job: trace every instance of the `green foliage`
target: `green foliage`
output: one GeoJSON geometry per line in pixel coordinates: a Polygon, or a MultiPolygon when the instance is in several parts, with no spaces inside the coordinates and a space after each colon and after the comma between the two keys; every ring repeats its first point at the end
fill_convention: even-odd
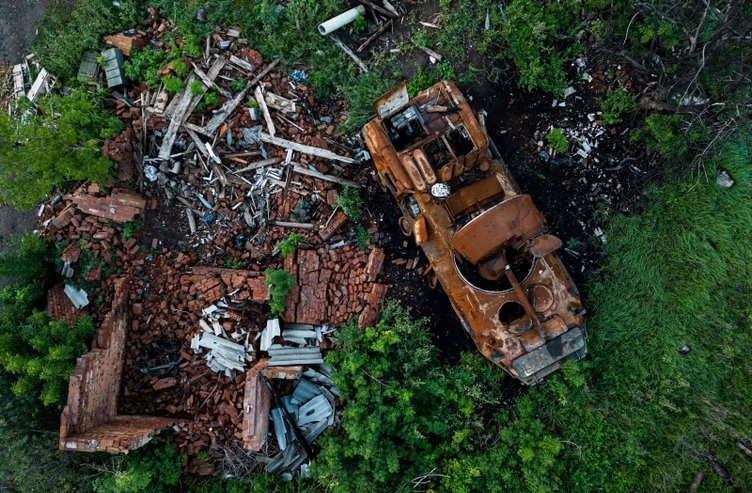
{"type": "Polygon", "coordinates": [[[181,60],[174,60],[171,65],[178,78],[184,79],[190,72],[190,70],[187,64],[181,60]]]}
{"type": "Polygon", "coordinates": [[[516,419],[501,410],[500,386],[503,373],[495,370],[477,353],[465,353],[458,364],[447,366],[440,364],[424,320],[413,320],[405,309],[391,302],[384,309],[377,325],[360,332],[354,321],[341,330],[339,350],[328,353],[327,360],[333,368],[334,379],[347,405],[343,412],[342,432],[328,432],[322,439],[322,450],[314,465],[314,473],[332,492],[375,491],[413,491],[412,479],[427,474],[426,491],[448,492],[469,491],[553,491],[561,483],[553,474],[563,472],[563,466],[554,460],[562,446],[534,416],[531,404],[526,402],[519,406],[516,419]]]}
{"type": "Polygon", "coordinates": [[[52,94],[46,96],[39,102],[39,112],[33,112],[20,120],[6,114],[0,116],[0,198],[20,208],[30,208],[45,197],[54,186],[66,180],[91,180],[97,182],[107,181],[111,176],[111,162],[100,154],[100,146],[103,139],[118,134],[122,128],[122,121],[109,115],[102,107],[102,96],[77,89],[67,96],[52,94]]]}
{"type": "Polygon", "coordinates": [[[358,247],[365,250],[369,248],[369,244],[371,240],[373,235],[362,225],[358,225],[356,232],[356,240],[358,247]]]}
{"type": "Polygon", "coordinates": [[[213,87],[205,92],[202,98],[199,102],[196,107],[199,110],[203,110],[211,106],[215,106],[219,104],[219,94],[216,89],[213,87]]]}
{"type": "Polygon", "coordinates": [[[125,456],[121,456],[113,459],[110,473],[106,477],[96,479],[93,484],[95,493],[142,493],[176,491],[183,491],[181,487],[182,467],[185,458],[179,454],[176,448],[170,444],[162,442],[158,440],[125,456]]]}
{"type": "Polygon", "coordinates": [[[277,316],[285,311],[285,299],[290,290],[295,282],[295,278],[283,269],[272,270],[268,268],[265,272],[265,284],[270,287],[270,299],[268,302],[272,316],[277,316]]]}
{"type": "Polygon", "coordinates": [[[192,95],[196,96],[202,94],[203,94],[204,90],[203,89],[203,85],[201,81],[195,80],[197,81],[192,81],[189,85],[192,95]]]}
{"type": "Polygon", "coordinates": [[[97,0],[79,0],[72,4],[65,2],[50,2],[38,27],[38,35],[33,47],[33,51],[43,66],[51,73],[66,80],[71,80],[75,78],[84,52],[102,46],[102,37],[128,28],[131,23],[144,17],[144,0],[120,0],[120,10],[112,6],[112,2],[97,0]]]}
{"type": "Polygon", "coordinates": [[[407,87],[408,94],[411,98],[432,85],[441,80],[453,80],[457,77],[450,63],[445,61],[432,66],[427,71],[418,65],[416,76],[408,82],[407,87]]]}
{"type": "Polygon", "coordinates": [[[280,257],[284,259],[289,255],[295,251],[298,244],[303,238],[296,232],[292,232],[283,240],[277,245],[280,257]]]}
{"type": "Polygon", "coordinates": [[[609,229],[603,280],[591,286],[589,329],[590,362],[554,376],[545,385],[532,389],[531,396],[557,433],[568,441],[566,491],[683,491],[700,469],[705,471],[704,491],[732,491],[709,466],[703,454],[709,454],[731,474],[740,490],[748,490],[752,484],[752,471],[741,458],[734,442],[740,437],[752,437],[752,416],[742,411],[752,396],[752,367],[748,355],[752,345],[752,309],[742,293],[752,293],[752,204],[748,199],[752,190],[752,141],[746,131],[721,150],[719,159],[704,164],[710,176],[724,168],[736,182],[729,190],[716,185],[713,179],[696,183],[673,183],[649,190],[650,205],[642,215],[615,218],[609,229]],[[691,351],[682,355],[678,349],[687,344],[691,351]]]}
{"type": "Polygon", "coordinates": [[[140,231],[143,229],[143,224],[140,220],[136,219],[135,220],[127,222],[122,225],[123,228],[122,233],[122,239],[127,240],[133,237],[140,231]]]}
{"type": "Polygon", "coordinates": [[[13,238],[7,251],[0,252],[0,278],[5,278],[24,283],[42,282],[49,274],[53,265],[50,244],[36,233],[29,233],[19,237],[13,238]]]}
{"type": "Polygon", "coordinates": [[[530,91],[537,89],[556,94],[562,93],[568,83],[563,64],[577,51],[577,45],[572,42],[578,24],[579,1],[565,0],[558,2],[541,2],[533,0],[512,0],[505,9],[506,17],[497,33],[490,34],[493,41],[504,45],[498,56],[511,60],[517,68],[519,75],[518,84],[530,91]]]}
{"type": "Polygon", "coordinates": [[[251,98],[246,102],[246,106],[250,108],[259,108],[259,104],[258,103],[255,99],[251,98]]]}
{"type": "Polygon", "coordinates": [[[12,390],[14,394],[40,400],[44,406],[63,403],[67,389],[68,379],[78,357],[88,350],[88,343],[94,333],[94,327],[91,318],[85,316],[78,318],[74,327],[70,328],[62,321],[53,321],[43,312],[37,310],[38,305],[43,301],[43,293],[35,285],[13,285],[0,289],[0,367],[13,376],[12,390]]]}
{"type": "Polygon", "coordinates": [[[158,87],[160,83],[160,79],[157,74],[162,66],[166,63],[168,55],[164,50],[157,50],[147,47],[131,55],[124,63],[124,72],[129,79],[135,81],[142,81],[152,88],[158,87]]]}
{"type": "Polygon", "coordinates": [[[237,92],[241,92],[245,87],[246,83],[246,81],[242,79],[233,79],[230,84],[233,91],[237,93],[237,92]]]}
{"type": "Polygon", "coordinates": [[[173,94],[181,91],[184,86],[184,82],[180,79],[174,76],[170,75],[166,75],[161,78],[164,87],[167,92],[173,94]]]}
{"type": "Polygon", "coordinates": [[[602,100],[600,105],[602,113],[602,120],[605,125],[614,125],[620,123],[624,114],[635,113],[639,108],[637,104],[637,96],[630,93],[623,88],[609,90],[604,100],[602,100]]]}
{"type": "Polygon", "coordinates": [[[247,262],[242,260],[235,260],[230,258],[226,258],[224,261],[224,267],[230,269],[243,269],[247,267],[247,262]]]}
{"type": "Polygon", "coordinates": [[[366,30],[367,26],[367,21],[365,17],[366,16],[358,15],[354,20],[352,24],[352,28],[355,33],[362,33],[366,30]]]}
{"type": "Polygon", "coordinates": [[[345,186],[341,192],[337,195],[336,202],[338,207],[341,208],[345,215],[352,220],[359,220],[362,214],[361,207],[362,209],[362,199],[357,188],[345,186]]]}
{"type": "Polygon", "coordinates": [[[664,159],[668,160],[686,156],[688,149],[688,141],[681,129],[682,119],[681,115],[669,115],[654,113],[647,117],[643,126],[632,134],[632,140],[644,140],[646,146],[658,152],[664,159]]]}
{"type": "Polygon", "coordinates": [[[349,109],[347,121],[341,126],[341,130],[345,132],[349,132],[360,129],[374,114],[373,102],[392,88],[397,82],[396,78],[391,77],[382,70],[376,69],[371,71],[355,80],[345,93],[349,109]]]}
{"type": "Polygon", "coordinates": [[[546,140],[550,148],[559,153],[566,153],[569,149],[569,145],[568,141],[561,128],[553,128],[546,136],[546,140]]]}

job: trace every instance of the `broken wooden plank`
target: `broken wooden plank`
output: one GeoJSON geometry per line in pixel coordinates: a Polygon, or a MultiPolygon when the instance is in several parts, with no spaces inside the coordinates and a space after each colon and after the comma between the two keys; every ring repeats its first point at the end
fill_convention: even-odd
{"type": "Polygon", "coordinates": [[[239,66],[241,68],[250,72],[252,72],[255,70],[253,66],[248,62],[234,55],[230,55],[230,62],[235,65],[239,66]]]}
{"type": "Polygon", "coordinates": [[[380,36],[388,29],[392,26],[392,20],[390,20],[382,25],[382,26],[359,46],[356,51],[359,53],[361,52],[374,41],[380,36]]]}
{"type": "Polygon", "coordinates": [[[255,162],[251,164],[240,169],[231,171],[232,174],[237,174],[257,169],[262,167],[271,165],[279,163],[281,159],[277,157],[271,158],[255,162]]]}
{"type": "Polygon", "coordinates": [[[321,173],[317,171],[311,170],[300,165],[294,162],[294,166],[293,170],[298,173],[316,178],[327,181],[337,183],[342,185],[351,187],[360,188],[361,185],[353,181],[338,177],[321,173]]]}
{"type": "Polygon", "coordinates": [[[206,135],[212,136],[228,116],[234,111],[237,106],[245,97],[248,91],[260,81],[279,63],[280,59],[277,59],[272,62],[260,73],[253,79],[247,83],[245,88],[232,99],[227,101],[217,113],[216,113],[205,127],[206,135]]]}
{"type": "MultiPolygon", "coordinates": [[[[211,66],[207,74],[206,74],[208,79],[213,82],[222,70],[226,64],[226,60],[224,56],[219,56],[214,62],[211,66]]],[[[195,109],[197,105],[203,97],[203,93],[194,96],[189,107],[188,111],[183,119],[182,123],[185,124],[190,115],[195,109]]]]}
{"type": "Polygon", "coordinates": [[[304,223],[284,221],[279,221],[269,220],[267,223],[270,225],[283,227],[294,228],[298,228],[311,230],[314,229],[314,225],[311,223],[304,223]]]}
{"type": "Polygon", "coordinates": [[[435,59],[435,61],[439,62],[442,60],[442,56],[433,50],[429,48],[422,46],[416,44],[417,47],[431,57],[435,59]]]}
{"type": "Polygon", "coordinates": [[[255,89],[254,94],[255,98],[264,117],[267,126],[268,132],[273,137],[276,133],[276,129],[268,109],[261,87],[257,86],[255,89]]]}
{"type": "Polygon", "coordinates": [[[259,132],[259,139],[263,142],[287,149],[327,159],[335,160],[350,164],[356,163],[356,160],[348,157],[342,156],[328,150],[294,142],[272,136],[263,132],[259,132]]]}
{"type": "Polygon", "coordinates": [[[173,114],[167,131],[163,139],[163,141],[158,154],[159,158],[165,160],[169,159],[176,136],[182,122],[183,118],[188,110],[193,98],[189,85],[187,85],[182,92],[180,98],[179,102],[173,114]]]}
{"type": "Polygon", "coordinates": [[[366,73],[369,71],[367,66],[350,48],[337,37],[331,33],[328,37],[353,60],[364,73],[366,73]]]}
{"type": "Polygon", "coordinates": [[[221,95],[227,98],[231,98],[232,94],[227,90],[218,86],[215,82],[194,63],[192,63],[193,68],[194,66],[194,71],[203,84],[205,85],[207,89],[212,89],[210,88],[215,87],[221,95]]]}

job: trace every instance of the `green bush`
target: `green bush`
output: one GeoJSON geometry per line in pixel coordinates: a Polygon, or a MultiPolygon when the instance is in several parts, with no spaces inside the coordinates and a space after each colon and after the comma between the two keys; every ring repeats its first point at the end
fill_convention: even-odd
{"type": "Polygon", "coordinates": [[[337,205],[344,213],[347,217],[354,221],[360,219],[362,212],[361,210],[362,206],[362,199],[357,188],[353,187],[345,186],[341,192],[337,196],[336,201],[337,205]]]}
{"type": "Polygon", "coordinates": [[[13,238],[7,251],[0,253],[0,278],[4,278],[21,283],[42,283],[50,273],[53,267],[53,260],[49,243],[35,233],[29,233],[19,237],[13,238]]]}
{"type": "Polygon", "coordinates": [[[548,432],[535,416],[530,402],[523,401],[514,416],[502,409],[501,381],[504,374],[474,352],[464,354],[458,364],[448,366],[441,363],[423,319],[414,320],[405,309],[391,302],[383,310],[377,326],[361,331],[353,321],[339,332],[339,348],[327,355],[338,388],[347,404],[343,412],[342,429],[328,432],[322,438],[322,452],[313,464],[313,473],[334,493],[360,491],[384,492],[413,491],[414,479],[425,475],[424,491],[448,492],[481,491],[554,491],[561,483],[554,473],[562,473],[564,465],[554,460],[561,449],[560,441],[548,432]]]}
{"type": "Polygon", "coordinates": [[[268,268],[265,272],[265,283],[270,289],[270,299],[268,302],[272,317],[276,317],[285,311],[285,299],[295,282],[295,277],[282,269],[273,270],[268,268]]]}
{"type": "Polygon", "coordinates": [[[573,0],[565,0],[558,2],[540,2],[533,0],[512,0],[505,9],[506,18],[494,40],[505,47],[499,52],[499,57],[512,60],[519,73],[518,84],[530,91],[537,89],[561,95],[567,84],[567,78],[564,69],[564,63],[577,51],[577,44],[572,43],[575,28],[580,24],[577,15],[580,3],[573,0]]]}
{"type": "Polygon", "coordinates": [[[162,50],[157,50],[147,47],[130,56],[124,63],[124,71],[127,77],[133,81],[142,81],[152,88],[158,87],[160,83],[160,79],[158,75],[159,70],[167,62],[168,54],[162,50]]]}
{"type": "Polygon", "coordinates": [[[298,244],[302,239],[302,237],[297,232],[293,232],[288,235],[288,237],[281,241],[277,246],[278,251],[281,258],[285,258],[295,251],[298,244]]]}
{"type": "Polygon", "coordinates": [[[637,103],[637,96],[630,93],[623,88],[609,90],[604,100],[602,100],[600,105],[602,113],[602,120],[605,125],[614,125],[620,123],[624,114],[629,114],[634,113],[639,109],[637,103]]]}
{"type": "Polygon", "coordinates": [[[174,94],[181,91],[184,87],[184,82],[180,79],[174,76],[168,75],[161,78],[165,90],[169,93],[174,94]]]}
{"type": "Polygon", "coordinates": [[[18,118],[3,113],[0,117],[0,198],[20,208],[31,208],[46,196],[54,186],[68,180],[91,180],[95,182],[108,181],[111,177],[111,162],[100,154],[101,140],[119,133],[123,125],[120,120],[108,114],[103,107],[103,96],[78,89],[67,96],[49,94],[40,100],[38,113],[33,111],[18,118]]]}
{"type": "Polygon", "coordinates": [[[566,153],[569,148],[569,143],[561,128],[553,128],[546,136],[546,140],[549,146],[555,151],[559,153],[566,153]]]}
{"type": "Polygon", "coordinates": [[[176,491],[186,491],[180,487],[183,478],[182,467],[185,457],[180,455],[174,446],[161,440],[157,440],[147,446],[131,452],[127,455],[111,459],[111,463],[107,476],[94,480],[93,485],[95,493],[142,493],[176,491]]]}
{"type": "Polygon", "coordinates": [[[682,116],[677,114],[667,115],[655,113],[647,117],[642,127],[633,132],[632,137],[632,141],[643,140],[647,148],[657,151],[666,161],[673,159],[684,157],[689,150],[688,141],[681,128],[682,122],[682,116]]]}
{"type": "Polygon", "coordinates": [[[366,16],[358,15],[354,20],[352,24],[352,28],[355,33],[362,33],[366,30],[367,26],[367,21],[365,17],[366,16]]]}

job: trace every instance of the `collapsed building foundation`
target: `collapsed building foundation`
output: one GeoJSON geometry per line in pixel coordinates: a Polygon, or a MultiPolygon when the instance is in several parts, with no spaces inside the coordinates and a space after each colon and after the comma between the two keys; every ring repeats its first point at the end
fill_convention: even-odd
{"type": "Polygon", "coordinates": [[[154,433],[171,426],[176,420],[162,417],[139,415],[117,415],[117,402],[121,381],[127,328],[129,323],[129,303],[127,279],[122,278],[116,281],[114,302],[111,310],[98,330],[92,344],[92,350],[79,359],[69,382],[68,400],[61,416],[59,446],[60,450],[103,451],[117,453],[126,453],[147,443],[154,433]]]}

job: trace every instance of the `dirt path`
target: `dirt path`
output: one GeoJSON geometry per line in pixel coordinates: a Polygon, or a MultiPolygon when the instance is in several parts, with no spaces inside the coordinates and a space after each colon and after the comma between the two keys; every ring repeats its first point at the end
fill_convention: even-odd
{"type": "MultiPolygon", "coordinates": [[[[0,5],[0,64],[13,64],[19,62],[28,51],[34,39],[36,32],[36,24],[41,18],[50,0],[1,0],[0,5]]],[[[2,205],[0,209],[0,248],[5,248],[8,239],[33,228],[35,214],[31,211],[19,211],[9,205],[2,205]]]]}
{"type": "Polygon", "coordinates": [[[28,50],[35,37],[36,31],[36,25],[44,13],[46,7],[50,0],[1,0],[0,5],[0,64],[7,64],[18,63],[28,50]]]}

